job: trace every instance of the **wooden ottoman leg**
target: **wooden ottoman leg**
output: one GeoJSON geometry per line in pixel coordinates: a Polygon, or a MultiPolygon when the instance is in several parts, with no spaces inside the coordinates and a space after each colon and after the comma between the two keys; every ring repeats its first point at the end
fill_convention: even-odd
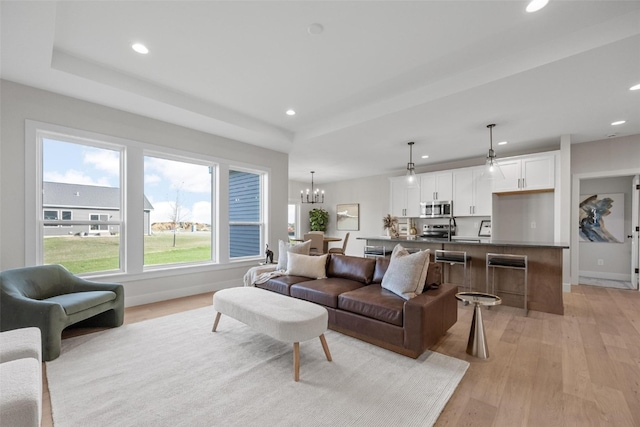
{"type": "Polygon", "coordinates": [[[212,332],[215,332],[217,328],[221,315],[221,314],[222,313],[218,312],[215,319],[212,330],[212,332]]]}
{"type": "Polygon", "coordinates": [[[300,359],[299,350],[299,342],[296,342],[292,345],[294,345],[294,379],[297,383],[298,380],[299,382],[300,359]]]}
{"type": "Polygon", "coordinates": [[[328,345],[324,336],[324,334],[321,334],[319,337],[325,354],[328,361],[332,361],[332,358],[329,350],[328,345]]]}

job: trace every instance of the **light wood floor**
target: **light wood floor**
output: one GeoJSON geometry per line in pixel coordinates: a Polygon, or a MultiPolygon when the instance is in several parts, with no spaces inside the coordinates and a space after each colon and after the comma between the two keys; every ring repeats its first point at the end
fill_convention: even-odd
{"type": "MultiPolygon", "coordinates": [[[[490,354],[490,359],[480,360],[467,355],[465,351],[472,314],[472,307],[459,305],[459,320],[433,350],[470,362],[471,366],[438,420],[437,426],[640,426],[640,293],[635,291],[601,288],[588,286],[572,286],[572,292],[564,294],[565,316],[530,311],[528,317],[522,317],[522,310],[504,306],[482,311],[490,354]]],[[[212,293],[125,309],[125,323],[131,323],[210,305],[212,293]]],[[[52,426],[51,409],[46,379],[43,400],[43,427],[52,426]]],[[[65,331],[64,337],[90,332],[86,330],[65,331]]]]}

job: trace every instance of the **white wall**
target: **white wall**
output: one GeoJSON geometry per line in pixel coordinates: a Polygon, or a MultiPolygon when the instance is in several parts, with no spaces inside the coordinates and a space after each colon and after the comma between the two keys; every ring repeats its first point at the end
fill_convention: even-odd
{"type": "Polygon", "coordinates": [[[494,196],[492,228],[493,238],[500,240],[507,240],[529,242],[554,242],[554,192],[545,192],[543,193],[521,194],[513,194],[494,196]]]}
{"type": "MultiPolygon", "coordinates": [[[[267,235],[268,240],[287,238],[287,193],[279,190],[288,187],[288,156],[285,154],[110,108],[68,97],[2,80],[0,86],[1,141],[0,146],[0,270],[25,266],[25,120],[27,119],[168,147],[179,148],[187,151],[231,160],[240,164],[249,164],[271,169],[269,210],[268,214],[271,220],[267,235]]],[[[198,293],[241,284],[242,275],[253,262],[243,262],[224,265],[193,268],[187,273],[183,270],[177,272],[147,273],[134,277],[128,276],[101,278],[125,283],[126,305],[134,305],[198,293]]]]}

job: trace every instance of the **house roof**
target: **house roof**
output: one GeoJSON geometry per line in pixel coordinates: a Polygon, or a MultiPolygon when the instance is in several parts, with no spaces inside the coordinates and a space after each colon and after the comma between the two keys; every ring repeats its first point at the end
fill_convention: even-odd
{"type": "MultiPolygon", "coordinates": [[[[51,182],[43,182],[43,206],[48,207],[90,208],[111,209],[118,209],[120,206],[120,188],[51,182]]],[[[155,209],[144,195],[144,210],[147,211],[155,209]]]]}

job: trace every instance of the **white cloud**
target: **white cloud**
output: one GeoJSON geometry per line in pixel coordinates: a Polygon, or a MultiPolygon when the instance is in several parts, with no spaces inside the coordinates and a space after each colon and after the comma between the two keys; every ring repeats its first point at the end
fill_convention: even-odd
{"type": "Polygon", "coordinates": [[[106,177],[102,177],[95,179],[79,171],[71,169],[62,174],[55,172],[45,172],[43,177],[44,181],[64,183],[69,183],[87,185],[110,187],[109,179],[106,177]]]}
{"type": "Polygon", "coordinates": [[[200,201],[202,202],[195,202],[192,208],[192,212],[193,212],[191,221],[199,223],[207,224],[211,224],[211,202],[200,201]]]}
{"type": "Polygon", "coordinates": [[[207,166],[198,165],[182,162],[150,157],[147,157],[145,163],[145,170],[147,174],[154,175],[154,172],[166,179],[169,184],[168,188],[175,190],[180,189],[181,191],[199,193],[210,193],[211,189],[211,177],[207,166]]]}
{"type": "Polygon", "coordinates": [[[112,150],[99,149],[95,148],[96,149],[87,149],[83,154],[83,162],[86,164],[92,165],[95,169],[104,171],[114,176],[119,176],[120,172],[120,153],[112,150]]]}
{"type": "MultiPolygon", "coordinates": [[[[166,201],[153,203],[154,209],[150,212],[151,223],[160,222],[167,222],[171,221],[174,214],[174,202],[166,201]]],[[[179,221],[191,221],[191,210],[183,206],[180,207],[179,221]]]]}
{"type": "Polygon", "coordinates": [[[159,175],[155,174],[145,174],[144,179],[144,180],[145,185],[151,185],[159,183],[162,179],[159,175]]]}

